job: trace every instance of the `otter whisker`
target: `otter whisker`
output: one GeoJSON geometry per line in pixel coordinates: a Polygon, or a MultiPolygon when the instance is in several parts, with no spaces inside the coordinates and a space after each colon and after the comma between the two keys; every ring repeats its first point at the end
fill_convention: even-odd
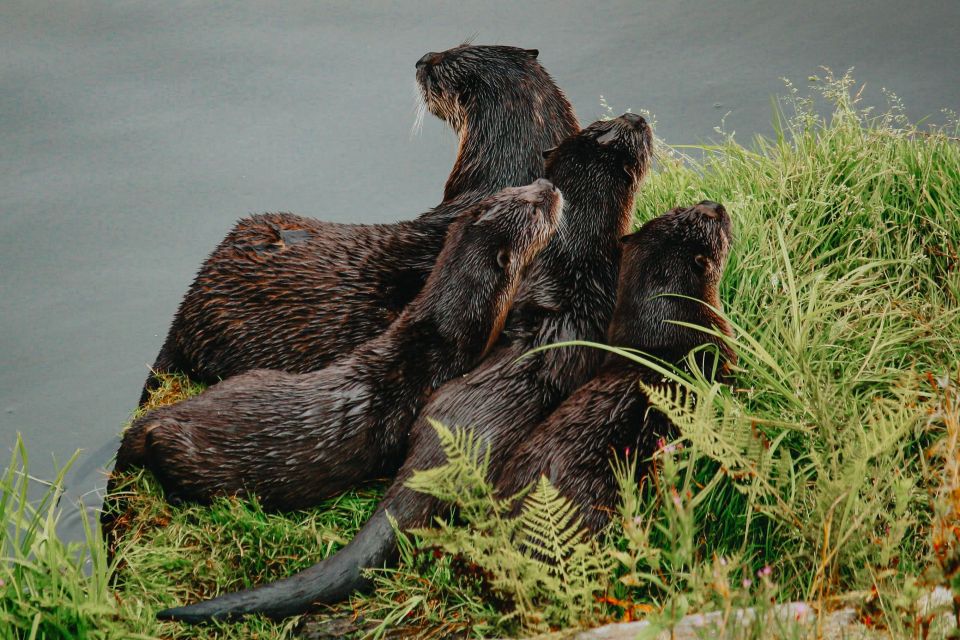
{"type": "Polygon", "coordinates": [[[424,119],[427,108],[426,99],[420,86],[415,83],[415,117],[411,127],[410,138],[413,138],[421,133],[424,119]]]}

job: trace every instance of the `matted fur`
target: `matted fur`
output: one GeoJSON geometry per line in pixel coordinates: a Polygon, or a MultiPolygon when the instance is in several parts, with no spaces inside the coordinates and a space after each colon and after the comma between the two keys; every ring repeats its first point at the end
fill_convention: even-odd
{"type": "MultiPolygon", "coordinates": [[[[428,54],[430,61],[417,64],[417,79],[428,109],[449,123],[459,135],[458,158],[447,181],[442,204],[415,219],[391,224],[364,225],[331,223],[286,213],[261,214],[240,220],[204,263],[180,305],[153,368],[156,373],[181,372],[207,385],[254,368],[268,368],[299,373],[316,370],[382,332],[421,288],[440,251],[449,222],[479,200],[508,186],[525,185],[544,175],[542,152],[580,129],[567,100],[531,51],[514,47],[465,45],[440,53],[428,54]]],[[[158,380],[151,373],[140,400],[143,405],[158,380]]]]}
{"type": "MultiPolygon", "coordinates": [[[[682,322],[733,335],[728,322],[713,309],[721,310],[718,288],[731,243],[730,220],[723,206],[705,201],[695,206],[675,209],[646,223],[638,232],[625,237],[616,304],[607,339],[608,345],[637,349],[657,359],[680,366],[690,350],[710,344],[716,348],[698,352],[698,365],[707,376],[716,369],[722,375],[737,358],[727,343],[720,338],[673,322],[682,322]]],[[[671,423],[658,411],[652,411],[637,381],[659,385],[663,375],[616,354],[609,354],[597,375],[568,398],[515,449],[509,453],[495,484],[503,497],[514,495],[543,476],[579,509],[584,525],[594,533],[604,527],[617,506],[618,486],[609,460],[629,450],[634,458],[644,462],[655,452],[658,440],[674,436],[671,423]]]]}

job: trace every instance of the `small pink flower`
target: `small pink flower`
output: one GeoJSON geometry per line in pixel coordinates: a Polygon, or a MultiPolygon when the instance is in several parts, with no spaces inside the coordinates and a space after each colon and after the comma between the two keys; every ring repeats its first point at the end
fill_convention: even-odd
{"type": "Polygon", "coordinates": [[[625,450],[625,455],[628,459],[629,457],[631,452],[631,448],[630,447],[626,447],[625,450]]]}
{"type": "Polygon", "coordinates": [[[747,589],[752,585],[752,580],[751,580],[747,578],[742,581],[743,588],[747,589]]]}
{"type": "Polygon", "coordinates": [[[772,569],[769,565],[765,566],[757,572],[758,577],[769,577],[772,573],[772,569]]]}
{"type": "Polygon", "coordinates": [[[679,495],[675,489],[672,489],[672,498],[674,505],[678,508],[682,506],[682,501],[679,495]]]}

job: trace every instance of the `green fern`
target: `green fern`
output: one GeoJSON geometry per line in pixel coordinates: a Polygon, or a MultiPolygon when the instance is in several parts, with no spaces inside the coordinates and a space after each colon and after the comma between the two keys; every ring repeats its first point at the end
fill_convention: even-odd
{"type": "Polygon", "coordinates": [[[538,569],[550,577],[541,586],[550,597],[546,610],[546,619],[559,621],[565,625],[584,623],[576,616],[595,617],[596,593],[602,590],[612,567],[610,561],[597,547],[582,528],[582,519],[577,514],[577,508],[559,493],[542,475],[535,488],[526,498],[518,518],[519,530],[518,548],[524,556],[541,561],[538,569]]]}
{"type": "Polygon", "coordinates": [[[663,413],[677,428],[683,440],[688,442],[699,453],[720,465],[721,472],[733,481],[733,486],[745,494],[761,494],[773,500],[779,495],[776,488],[761,469],[769,464],[777,449],[762,440],[730,398],[724,395],[719,384],[710,384],[696,390],[679,383],[656,385],[645,384],[641,381],[639,385],[653,408],[663,413]]]}
{"type": "Polygon", "coordinates": [[[432,421],[447,459],[445,464],[430,470],[414,473],[407,486],[444,500],[457,507],[459,515],[467,526],[457,526],[439,519],[435,527],[413,531],[425,544],[441,549],[450,556],[462,558],[480,570],[491,588],[506,605],[497,624],[507,629],[514,625],[525,631],[543,631],[556,626],[577,626],[597,619],[601,611],[596,595],[605,589],[612,564],[610,559],[586,533],[573,505],[542,477],[526,497],[517,516],[510,515],[514,503],[521,495],[499,498],[488,478],[489,452],[481,440],[465,429],[452,430],[432,421]]]}

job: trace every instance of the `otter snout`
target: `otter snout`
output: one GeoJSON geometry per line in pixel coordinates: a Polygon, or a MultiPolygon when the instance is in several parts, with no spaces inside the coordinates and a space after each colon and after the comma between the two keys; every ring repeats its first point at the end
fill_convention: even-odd
{"type": "Polygon", "coordinates": [[[697,204],[696,207],[697,212],[712,220],[715,220],[726,216],[726,211],[722,204],[713,201],[705,200],[697,204]]]}
{"type": "Polygon", "coordinates": [[[419,59],[415,64],[415,68],[419,70],[423,67],[432,66],[439,64],[443,57],[441,53],[433,52],[428,52],[419,59]]]}
{"type": "Polygon", "coordinates": [[[529,185],[517,188],[523,192],[523,198],[528,202],[532,204],[540,204],[551,203],[559,193],[559,192],[552,182],[544,178],[540,178],[529,185]]]}
{"type": "Polygon", "coordinates": [[[535,225],[547,225],[551,232],[562,218],[563,198],[561,193],[552,182],[545,178],[541,178],[523,187],[518,188],[522,193],[523,200],[531,206],[528,212],[535,225]]]}
{"type": "Polygon", "coordinates": [[[557,224],[562,218],[562,214],[564,205],[563,194],[553,183],[548,180],[541,178],[535,183],[541,190],[540,208],[547,214],[553,224],[557,224]]]}

